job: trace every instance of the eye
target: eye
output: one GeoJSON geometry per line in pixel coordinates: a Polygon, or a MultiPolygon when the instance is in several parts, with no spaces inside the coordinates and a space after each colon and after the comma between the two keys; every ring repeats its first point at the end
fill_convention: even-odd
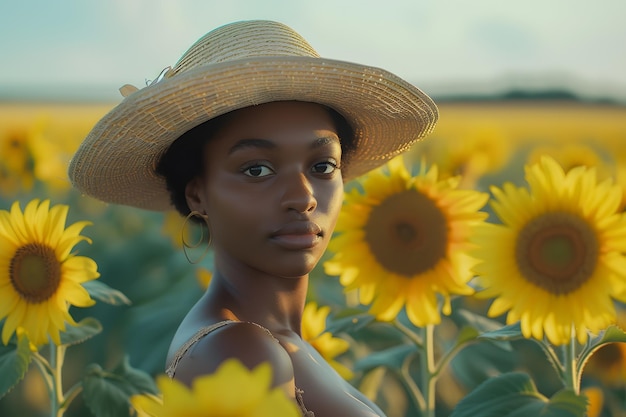
{"type": "Polygon", "coordinates": [[[330,174],[332,173],[338,168],[336,163],[333,161],[326,161],[315,164],[312,169],[314,173],[321,174],[330,174]]]}
{"type": "Polygon", "coordinates": [[[255,164],[246,168],[242,171],[245,175],[258,178],[259,177],[264,177],[273,174],[274,172],[272,169],[267,166],[259,164],[255,164]]]}

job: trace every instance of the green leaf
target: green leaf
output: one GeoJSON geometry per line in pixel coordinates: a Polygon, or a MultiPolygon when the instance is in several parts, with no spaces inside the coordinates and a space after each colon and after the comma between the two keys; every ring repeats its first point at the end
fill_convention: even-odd
{"type": "Polygon", "coordinates": [[[523,339],[524,337],[521,331],[521,327],[519,322],[509,325],[503,326],[498,329],[491,331],[486,332],[481,334],[478,338],[487,340],[496,341],[509,341],[523,339]]]}
{"type": "Polygon", "coordinates": [[[478,329],[470,326],[465,326],[459,331],[456,342],[456,346],[464,345],[465,344],[476,339],[480,336],[478,329]]]}
{"type": "Polygon", "coordinates": [[[29,344],[28,338],[24,337],[20,337],[17,345],[11,344],[5,346],[0,344],[0,399],[5,395],[23,379],[28,369],[33,357],[29,344]]]}
{"type": "Polygon", "coordinates": [[[494,343],[477,343],[469,344],[457,353],[450,363],[450,367],[456,378],[459,382],[470,389],[476,387],[490,377],[515,370],[519,363],[519,358],[520,352],[516,350],[510,351],[500,348],[499,343],[509,343],[507,342],[498,342],[498,345],[494,343]]]}
{"type": "Polygon", "coordinates": [[[89,317],[78,322],[76,326],[67,326],[65,332],[61,332],[61,345],[73,345],[81,343],[102,332],[103,328],[100,322],[94,318],[89,317]]]}
{"type": "Polygon", "coordinates": [[[142,370],[132,367],[127,357],[125,357],[123,361],[113,370],[115,374],[123,376],[126,382],[131,388],[133,395],[139,393],[146,393],[157,394],[158,390],[153,379],[149,374],[142,370]]]}
{"type": "Polygon", "coordinates": [[[459,402],[449,417],[472,417],[476,416],[487,417],[581,417],[585,415],[586,409],[586,397],[575,394],[572,390],[561,390],[549,399],[538,392],[533,381],[526,373],[512,372],[488,379],[459,402]]]}
{"type": "Polygon", "coordinates": [[[602,335],[601,335],[592,341],[592,345],[597,346],[609,343],[622,342],[626,342],[626,333],[620,328],[618,326],[612,325],[605,330],[602,335]]]}
{"type": "Polygon", "coordinates": [[[132,303],[122,292],[114,289],[102,282],[97,280],[92,280],[82,284],[91,296],[96,299],[111,305],[131,305],[132,303]]]}
{"type": "Polygon", "coordinates": [[[510,325],[504,326],[499,329],[489,332],[481,334],[478,339],[501,342],[506,342],[525,339],[534,342],[542,349],[553,368],[557,374],[561,374],[563,371],[561,364],[554,350],[553,346],[545,340],[541,340],[533,338],[525,338],[521,330],[520,322],[518,322],[510,325]]]}
{"type": "Polygon", "coordinates": [[[576,395],[575,392],[569,389],[564,389],[559,391],[550,398],[550,401],[544,409],[542,416],[556,417],[565,416],[585,416],[588,400],[586,396],[582,395],[576,395]]]}
{"type": "Polygon", "coordinates": [[[354,366],[354,371],[366,371],[381,366],[396,370],[400,369],[405,358],[410,354],[418,350],[417,346],[413,344],[395,346],[394,347],[373,353],[357,361],[354,366]]]}
{"type": "Polygon", "coordinates": [[[484,339],[488,340],[504,350],[509,351],[513,349],[508,340],[496,339],[489,337],[495,332],[499,332],[504,327],[501,322],[488,318],[483,315],[461,308],[454,310],[451,316],[452,320],[462,329],[457,344],[464,343],[474,339],[484,339]],[[475,329],[476,335],[472,335],[469,329],[475,329]],[[467,337],[473,337],[472,339],[467,339],[467,337]],[[480,337],[486,335],[488,337],[480,337]]]}
{"type": "Polygon", "coordinates": [[[89,365],[83,380],[83,397],[86,404],[96,417],[130,417],[131,413],[130,396],[145,393],[157,394],[157,388],[151,376],[143,371],[131,367],[126,357],[123,362],[113,371],[106,371],[96,364],[89,365]]]}
{"type": "Polygon", "coordinates": [[[495,331],[503,327],[502,323],[466,309],[460,308],[453,310],[451,317],[456,323],[462,326],[470,326],[476,329],[481,333],[483,333],[495,331]]]}
{"type": "Polygon", "coordinates": [[[343,332],[355,332],[365,327],[375,321],[375,317],[369,314],[359,311],[358,313],[340,317],[331,320],[327,325],[326,330],[332,334],[337,334],[343,332]]]}

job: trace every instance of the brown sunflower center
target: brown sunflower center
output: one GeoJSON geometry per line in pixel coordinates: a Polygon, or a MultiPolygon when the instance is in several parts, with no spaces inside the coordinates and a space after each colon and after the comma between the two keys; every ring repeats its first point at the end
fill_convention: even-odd
{"type": "Polygon", "coordinates": [[[364,229],[365,233],[365,238],[376,259],[386,270],[409,277],[422,273],[432,268],[445,256],[447,248],[448,230],[446,218],[439,207],[428,197],[415,190],[408,190],[390,196],[379,205],[373,207],[364,229]]]}
{"type": "Polygon", "coordinates": [[[556,212],[547,213],[532,220],[521,230],[518,236],[516,250],[516,260],[522,274],[527,280],[541,287],[554,294],[565,294],[576,290],[593,275],[598,258],[599,245],[595,233],[585,221],[577,216],[568,213],[556,212]]]}
{"type": "Polygon", "coordinates": [[[31,303],[40,303],[48,299],[57,291],[61,278],[61,266],[56,257],[54,250],[48,246],[38,243],[31,243],[20,247],[11,259],[9,269],[10,280],[14,288],[22,298],[31,303]]]}

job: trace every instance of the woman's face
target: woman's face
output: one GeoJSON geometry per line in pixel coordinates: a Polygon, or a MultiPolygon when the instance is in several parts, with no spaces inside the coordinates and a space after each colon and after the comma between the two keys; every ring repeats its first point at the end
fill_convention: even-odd
{"type": "Polygon", "coordinates": [[[233,113],[205,147],[205,175],[187,185],[187,198],[190,208],[208,214],[216,263],[228,263],[232,267],[250,269],[278,277],[298,277],[309,273],[320,259],[330,239],[342,204],[343,185],[340,167],[341,161],[341,147],[333,121],[325,108],[317,104],[300,102],[273,102],[243,109],[233,113]]]}

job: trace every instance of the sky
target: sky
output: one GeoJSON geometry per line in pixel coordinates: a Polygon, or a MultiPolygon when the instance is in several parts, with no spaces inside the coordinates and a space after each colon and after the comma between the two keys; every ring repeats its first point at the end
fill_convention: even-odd
{"type": "Polygon", "coordinates": [[[211,29],[236,20],[267,19],[283,22],[302,34],[322,56],[381,67],[398,75],[434,96],[467,93],[493,94],[515,88],[530,90],[564,89],[585,97],[626,101],[626,0],[375,0],[167,0],[0,0],[0,99],[19,98],[120,100],[118,88],[127,83],[140,87],[166,67],[174,64],[192,43],[211,29]]]}

